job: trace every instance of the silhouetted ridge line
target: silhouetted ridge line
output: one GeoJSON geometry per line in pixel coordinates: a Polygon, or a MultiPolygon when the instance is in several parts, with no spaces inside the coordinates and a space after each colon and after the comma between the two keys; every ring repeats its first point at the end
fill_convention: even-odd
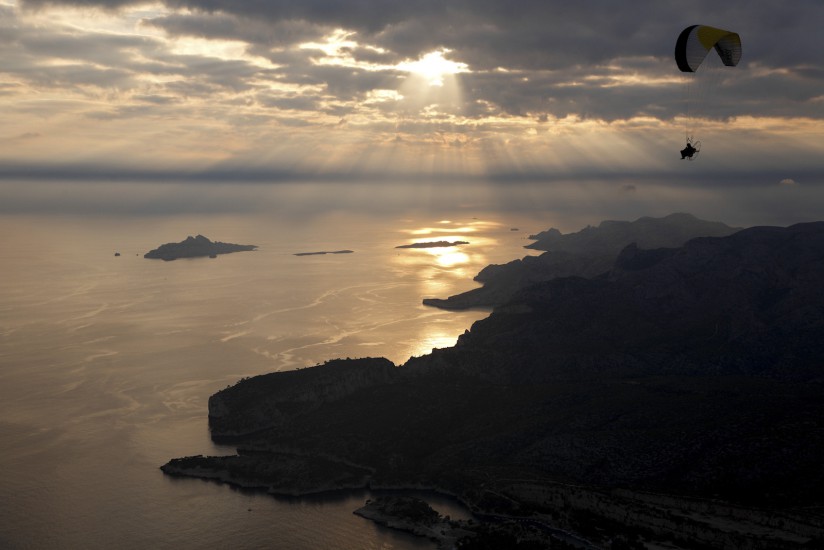
{"type": "Polygon", "coordinates": [[[531,284],[566,276],[594,277],[610,269],[617,256],[626,246],[633,244],[642,249],[668,248],[679,247],[692,238],[707,236],[726,236],[739,230],[721,223],[701,220],[689,214],[679,213],[660,218],[642,217],[635,221],[604,221],[596,227],[588,227],[575,233],[563,234],[555,228],[529,237],[537,241],[525,247],[547,251],[539,256],[530,256],[501,265],[492,265],[485,268],[474,278],[485,286],[444,299],[427,298],[422,301],[425,305],[454,310],[482,307],[493,307],[505,303],[520,289],[531,284]]]}

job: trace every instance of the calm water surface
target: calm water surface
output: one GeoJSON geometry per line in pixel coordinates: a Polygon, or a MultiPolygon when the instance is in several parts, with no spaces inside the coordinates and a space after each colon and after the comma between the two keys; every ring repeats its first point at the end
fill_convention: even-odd
{"type": "MultiPolygon", "coordinates": [[[[213,445],[207,433],[207,397],[244,376],[308,366],[336,357],[385,356],[397,363],[447,345],[486,312],[447,312],[421,306],[422,297],[445,297],[477,286],[470,279],[488,263],[502,263],[525,255],[526,236],[551,226],[528,220],[462,217],[448,220],[417,218],[368,219],[333,214],[299,223],[247,217],[128,218],[119,220],[6,216],[0,219],[0,470],[0,548],[433,548],[430,542],[388,530],[351,514],[370,495],[350,494],[332,498],[279,499],[198,480],[171,479],[157,469],[171,457],[195,454],[231,454],[234,450],[213,445]],[[141,258],[149,249],[199,233],[215,240],[259,245],[259,250],[206,259],[152,261],[141,258]],[[394,249],[417,240],[460,240],[472,243],[463,247],[428,249],[394,249]],[[295,252],[352,249],[354,254],[296,257],[295,252]]],[[[431,497],[433,507],[456,518],[466,513],[454,502],[431,497]]]]}

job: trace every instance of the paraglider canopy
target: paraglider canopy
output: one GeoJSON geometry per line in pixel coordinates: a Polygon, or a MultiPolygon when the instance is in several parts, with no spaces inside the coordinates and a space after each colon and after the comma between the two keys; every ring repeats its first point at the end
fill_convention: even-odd
{"type": "Polygon", "coordinates": [[[683,30],[677,40],[675,50],[675,58],[679,69],[683,72],[695,72],[704,60],[710,50],[714,48],[725,66],[736,66],[741,58],[742,51],[740,38],[737,33],[704,25],[693,25],[683,30]]]}

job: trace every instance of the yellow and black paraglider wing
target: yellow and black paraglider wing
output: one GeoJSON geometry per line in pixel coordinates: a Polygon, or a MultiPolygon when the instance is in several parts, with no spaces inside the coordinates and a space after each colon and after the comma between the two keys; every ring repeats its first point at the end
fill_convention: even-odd
{"type": "Polygon", "coordinates": [[[742,51],[740,38],[737,33],[704,25],[693,25],[683,30],[677,40],[675,50],[675,58],[679,69],[683,72],[695,72],[704,60],[710,50],[714,48],[725,65],[730,66],[736,66],[741,58],[742,51]]]}

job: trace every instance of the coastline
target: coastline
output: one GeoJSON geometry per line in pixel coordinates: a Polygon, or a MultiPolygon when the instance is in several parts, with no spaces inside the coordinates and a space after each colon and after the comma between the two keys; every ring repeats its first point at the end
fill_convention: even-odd
{"type": "MultiPolygon", "coordinates": [[[[427,492],[451,499],[457,502],[473,515],[484,512],[454,492],[435,484],[409,483],[383,483],[376,481],[371,475],[365,475],[360,481],[347,484],[336,483],[331,480],[313,485],[273,484],[264,480],[253,480],[232,475],[228,470],[184,465],[189,461],[200,461],[207,458],[203,454],[173,459],[158,468],[165,474],[173,477],[198,479],[230,485],[239,488],[261,490],[273,496],[294,497],[303,497],[329,495],[342,492],[359,491],[394,492],[427,492]]],[[[272,453],[283,459],[304,460],[306,455],[283,453],[272,453]]],[[[346,464],[346,461],[338,460],[339,464],[346,464]]]]}
{"type": "Polygon", "coordinates": [[[252,480],[233,476],[228,470],[210,469],[196,466],[188,467],[179,465],[180,461],[191,459],[202,460],[202,455],[175,459],[160,467],[164,474],[178,478],[189,478],[229,485],[238,489],[264,492],[275,498],[333,497],[341,495],[356,495],[362,492],[365,499],[364,504],[351,513],[387,528],[425,538],[437,543],[439,548],[453,548],[460,538],[474,535],[472,529],[475,519],[483,515],[473,505],[454,493],[438,486],[421,484],[379,484],[369,475],[351,483],[336,483],[331,480],[314,485],[293,485],[287,484],[275,485],[263,480],[252,480]],[[448,515],[431,524],[424,524],[376,510],[370,496],[379,499],[388,497],[415,498],[429,505],[429,500],[419,496],[426,493],[451,500],[466,510],[469,520],[451,520],[448,515]]]}
{"type": "Polygon", "coordinates": [[[370,499],[366,501],[365,505],[353,511],[354,514],[389,528],[405,532],[437,542],[440,548],[454,548],[460,539],[475,536],[474,525],[474,520],[454,520],[435,511],[426,501],[413,496],[397,495],[380,495],[375,500],[370,499]]]}
{"type": "Polygon", "coordinates": [[[353,513],[386,527],[432,539],[443,548],[454,546],[456,533],[466,536],[492,532],[511,534],[525,528],[579,548],[593,550],[601,547],[598,541],[602,534],[591,529],[590,521],[609,522],[621,537],[641,536],[651,542],[672,542],[673,531],[689,533],[691,541],[719,548],[751,548],[755,550],[779,550],[797,548],[824,533],[824,519],[812,511],[750,508],[716,500],[632,490],[579,485],[550,480],[502,480],[494,482],[473,500],[436,484],[416,483],[382,483],[368,474],[350,484],[330,479],[313,484],[272,484],[266,481],[240,478],[225,471],[200,467],[180,467],[171,463],[185,459],[174,459],[160,468],[166,475],[201,479],[286,498],[320,497],[363,492],[380,496],[418,497],[423,492],[452,500],[467,510],[473,521],[460,520],[454,525],[439,524],[437,529],[370,509],[367,502],[353,513]],[[499,508],[501,499],[511,501],[514,506],[507,511],[499,508]]]}

